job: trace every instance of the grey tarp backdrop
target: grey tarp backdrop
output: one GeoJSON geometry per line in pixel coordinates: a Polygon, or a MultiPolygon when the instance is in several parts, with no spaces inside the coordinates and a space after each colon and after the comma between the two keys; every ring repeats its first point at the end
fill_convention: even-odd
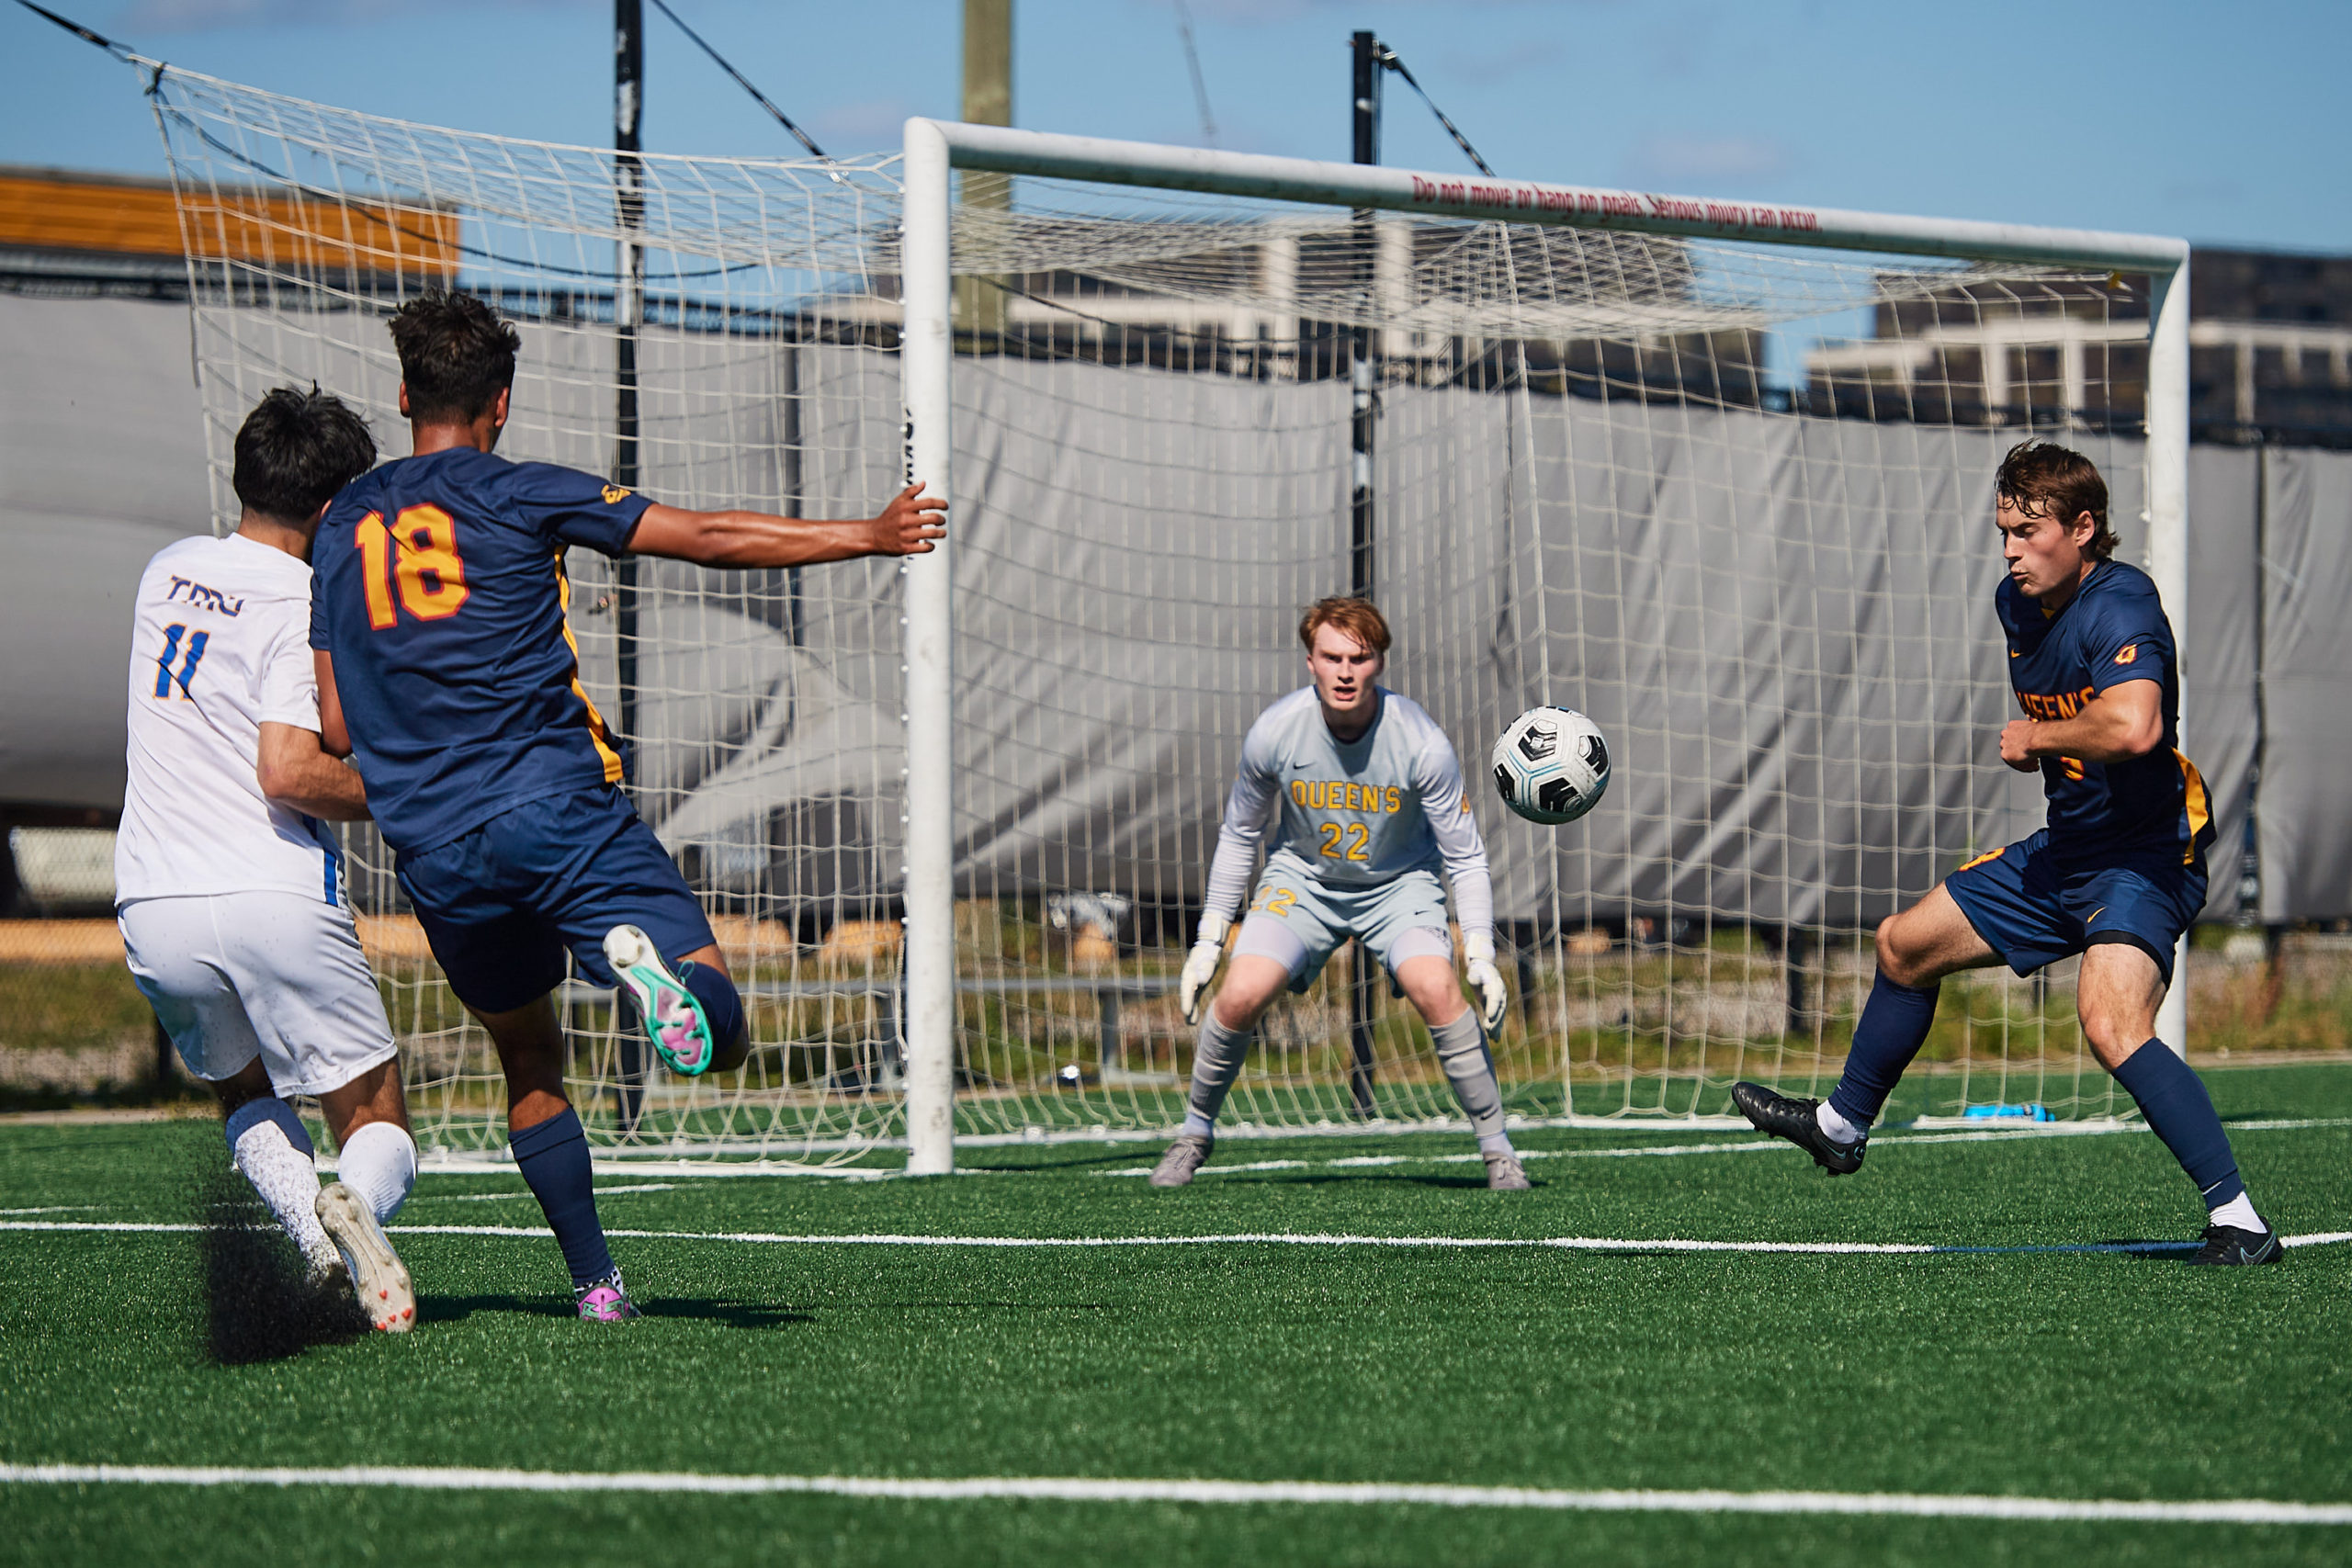
{"type": "MultiPolygon", "coordinates": [[[[2012,708],[1989,597],[2000,569],[1989,522],[1991,468],[2016,432],[1962,431],[1401,387],[1386,393],[1382,432],[1381,593],[1399,633],[1391,682],[1436,712],[1476,774],[1500,723],[1540,699],[1585,707],[1617,743],[1611,798],[1581,828],[1549,834],[1504,818],[1479,784],[1505,917],[1570,921],[1648,909],[1777,922],[1863,923],[1926,888],[1962,854],[2031,829],[2039,788],[1992,760],[1993,735],[2012,708]]],[[[1238,737],[1261,705],[1301,679],[1292,628],[1300,604],[1346,583],[1346,392],[1335,383],[1247,383],[1153,370],[959,360],[959,877],[972,892],[1115,887],[1165,899],[1196,896],[1238,737]]],[[[0,297],[0,518],[12,562],[0,599],[0,802],[119,805],[128,595],[144,557],[229,501],[203,472],[185,306],[0,297]]],[[[897,877],[899,768],[896,567],[865,563],[806,570],[794,613],[781,574],[752,585],[649,565],[648,636],[696,650],[646,655],[638,716],[648,809],[673,847],[701,846],[704,875],[754,885],[762,868],[834,840],[833,891],[885,893],[897,877]]],[[[2209,914],[2232,914],[2257,729],[2256,625],[2268,721],[2261,821],[2266,919],[2352,914],[2352,805],[2337,784],[2352,749],[2352,456],[2199,447],[2193,453],[2187,743],[2213,793],[2219,827],[2209,914]]],[[[671,501],[870,513],[893,488],[899,444],[895,361],[854,350],[650,333],[644,488],[671,501]]],[[[394,451],[390,347],[375,318],[283,316],[239,322],[241,379],[214,378],[202,401],[217,461],[243,409],[268,383],[318,379],[364,403],[394,451]]],[[[530,325],[509,455],[608,466],[610,341],[603,332],[530,325]]],[[[575,551],[575,615],[590,690],[614,706],[609,572],[575,551]]],[[[2111,476],[2127,559],[2143,550],[2137,442],[2074,436],[2111,476]]]]}

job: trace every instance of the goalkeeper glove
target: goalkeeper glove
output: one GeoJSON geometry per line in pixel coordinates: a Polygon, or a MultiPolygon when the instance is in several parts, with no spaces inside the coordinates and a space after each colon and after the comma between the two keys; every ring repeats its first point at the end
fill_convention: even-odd
{"type": "Polygon", "coordinates": [[[1200,920],[1195,942],[1185,962],[1180,977],[1179,1000],[1187,1024],[1198,1024],[1204,992],[1215,978],[1223,959],[1225,940],[1232,923],[1229,916],[1205,911],[1200,920]]]}
{"type": "Polygon", "coordinates": [[[1494,962],[1496,948],[1492,932],[1476,931],[1464,933],[1467,984],[1480,996],[1480,1020],[1489,1037],[1498,1030],[1508,1007],[1508,993],[1502,977],[1494,962]]]}

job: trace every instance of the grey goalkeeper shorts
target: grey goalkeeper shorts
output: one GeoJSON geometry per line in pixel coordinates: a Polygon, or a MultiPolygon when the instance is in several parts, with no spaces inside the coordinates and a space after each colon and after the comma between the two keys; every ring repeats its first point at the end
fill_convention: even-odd
{"type": "Polygon", "coordinates": [[[1351,937],[1358,938],[1392,976],[1408,959],[1427,954],[1452,963],[1453,950],[1442,888],[1435,872],[1416,868],[1380,885],[1358,889],[1330,887],[1276,862],[1262,872],[1234,951],[1270,958],[1290,970],[1292,992],[1306,990],[1334,952],[1351,937]]]}

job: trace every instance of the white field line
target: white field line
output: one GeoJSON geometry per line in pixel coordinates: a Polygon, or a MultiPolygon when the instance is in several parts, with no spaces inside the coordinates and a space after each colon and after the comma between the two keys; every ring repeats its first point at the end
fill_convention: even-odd
{"type": "MultiPolygon", "coordinates": [[[[527,1189],[519,1191],[460,1194],[416,1193],[412,1195],[409,1202],[470,1202],[532,1200],[534,1195],[527,1189]]],[[[595,1187],[594,1191],[598,1197],[616,1194],[675,1190],[674,1183],[642,1183],[595,1187]]]]}
{"type": "MultiPolygon", "coordinates": [[[[891,1234],[745,1233],[608,1229],[608,1237],[757,1245],[896,1247],[994,1250],[1142,1248],[1259,1245],[1422,1250],[1525,1248],[1623,1253],[1729,1253],[1835,1256],[2034,1255],[2165,1252],[2193,1249],[2199,1243],[2184,1241],[2003,1246],[1844,1242],[1727,1241],[1687,1238],[1392,1236],[1338,1233],[1229,1233],[1206,1235],[1069,1237],[967,1236],[891,1234]]],[[[0,1232],[187,1234],[204,1228],[189,1223],[0,1221],[0,1232]]],[[[547,1227],[451,1224],[397,1224],[385,1227],[389,1234],[508,1238],[550,1238],[547,1227]]],[[[2352,1241],[2352,1231],[2281,1237],[2287,1247],[2313,1247],[2352,1241]]]]}
{"type": "Polygon", "coordinates": [[[2031,1521],[2352,1526],[2352,1505],[2265,1500],[2140,1501],[1989,1495],[1710,1490],[1574,1490],[1446,1484],[1037,1477],[916,1478],[647,1472],[570,1472],[426,1467],[266,1468],[0,1463],[0,1484],[339,1487],[446,1491],[825,1495],[922,1501],[1042,1500],[1084,1503],[1177,1503],[1233,1506],[1299,1505],[1390,1506],[1584,1512],[1814,1514],[2031,1521]]]}
{"type": "MultiPolygon", "coordinates": [[[[2070,1123],[2046,1123],[1953,1132],[1882,1134],[1871,1141],[1876,1147],[2095,1136],[2150,1131],[2143,1122],[2102,1121],[2070,1123]]],[[[1714,1142],[1577,1149],[1520,1149],[1522,1161],[1558,1159],[1659,1157],[1780,1151],[1797,1153],[1796,1145],[1758,1134],[1737,1142],[1714,1142]]],[[[1316,1168],[1350,1168],[1414,1165],[1473,1164],[1483,1159],[1476,1152],[1344,1156],[1324,1160],[1295,1159],[1203,1166],[1196,1174],[1201,1176],[1316,1168]]],[[[2278,1131],[2352,1126],[2352,1118],[2251,1121],[2228,1124],[2230,1131],[2278,1131]]],[[[1124,1178],[1148,1176],[1152,1168],[1145,1166],[1093,1172],[1098,1177],[1124,1178]]]]}
{"type": "MultiPolygon", "coordinates": [[[[765,1159],[729,1159],[715,1155],[697,1158],[672,1152],[609,1147],[594,1151],[598,1164],[635,1176],[682,1178],[803,1177],[852,1181],[899,1179],[901,1169],[765,1159]]],[[[1883,1147],[1893,1143],[1967,1142],[2091,1135],[2145,1131],[2144,1123],[2103,1118],[2086,1122],[2007,1125],[1944,1133],[1884,1132],[1875,1141],[1883,1147]]],[[[1220,1143],[1337,1137],[1357,1138],[1469,1133],[1466,1121],[1353,1123],[1343,1126],[1303,1129],[1220,1128],[1220,1143]]],[[[1752,1132],[1741,1118],[1676,1118],[1653,1123],[1612,1118],[1539,1118],[1511,1124],[1515,1134],[1535,1129],[1607,1130],[1622,1135],[1670,1135],[1693,1132],[1752,1132]]],[[[1166,1143],[1177,1134],[1173,1126],[1157,1129],[1071,1129],[1035,1138],[1020,1134],[961,1134],[955,1140],[958,1148],[1166,1143]]],[[[1729,1152],[1789,1145],[1760,1141],[1640,1146],[1603,1150],[1521,1151],[1522,1157],[1602,1157],[1729,1152]]],[[[514,1162],[502,1149],[472,1155],[427,1152],[419,1160],[422,1174],[514,1175],[514,1162]]],[[[904,1139],[818,1140],[796,1146],[850,1154],[885,1154],[904,1149],[904,1139]]],[[[2228,1124],[2233,1132],[2352,1126],[2352,1118],[2251,1121],[2228,1124]]],[[[1475,1161],[1475,1154],[1361,1156],[1329,1161],[1335,1166],[1475,1161]]],[[[984,1168],[958,1167],[957,1176],[1006,1176],[1019,1173],[984,1168]]],[[[1149,1168],[1093,1173],[1109,1176],[1143,1175],[1149,1168]]],[[[337,1168],[329,1156],[320,1160],[322,1171],[337,1168]]],[[[1286,1168],[1278,1161],[1245,1168],[1286,1168]]]]}
{"type": "MultiPolygon", "coordinates": [[[[888,1168],[808,1165],[764,1160],[659,1158],[599,1148],[594,1157],[620,1173],[675,1179],[798,1177],[853,1181],[902,1179],[902,1170],[888,1168]]],[[[2143,1122],[2103,1120],[1927,1133],[1892,1131],[1879,1134],[1875,1145],[1962,1143],[2104,1135],[2147,1131],[2143,1122]]],[[[1650,1145],[1591,1149],[1520,1150],[1522,1159],[1643,1157],[1792,1150],[1794,1146],[1755,1134],[1740,1141],[1650,1145]]],[[[1204,1168],[1204,1174],[1317,1168],[1368,1168],[1400,1165],[1476,1163],[1476,1153],[1351,1156],[1326,1160],[1274,1160],[1204,1168]]],[[[427,1154],[419,1164],[422,1174],[461,1175],[514,1175],[511,1157],[427,1154]]],[[[1715,1125],[1712,1119],[1654,1126],[1586,1118],[1575,1122],[1553,1121],[1532,1125],[1667,1134],[1715,1125]]],[[[1044,1140],[1053,1144],[1164,1143],[1174,1135],[1174,1129],[1139,1130],[1096,1131],[1044,1140]]],[[[2352,1127],[2352,1118],[2251,1121],[2229,1124],[2231,1132],[2352,1127]]],[[[957,1139],[958,1147],[1039,1145],[1040,1141],[987,1136],[957,1139]]],[[[1027,1173],[986,1168],[958,1167],[957,1177],[1007,1177],[1027,1173]]],[[[1388,1129],[1389,1133],[1467,1132],[1467,1123],[1434,1128],[1417,1123],[1388,1129]]],[[[1328,1131],[1360,1137],[1384,1135],[1379,1127],[1368,1124],[1328,1131]]],[[[1152,1168],[1147,1166],[1089,1173],[1105,1177],[1143,1177],[1152,1168]]],[[[1272,1138],[1272,1133],[1229,1134],[1220,1130],[1220,1140],[1272,1138]]],[[[869,1141],[861,1147],[872,1153],[894,1146],[869,1141]]],[[[1729,1130],[1749,1132],[1744,1121],[1734,1121],[1729,1130]]],[[[322,1169],[334,1168],[332,1159],[322,1161],[322,1169]]]]}
{"type": "MultiPolygon", "coordinates": [[[[648,1157],[612,1148],[595,1148],[593,1158],[599,1167],[630,1176],[673,1178],[811,1177],[847,1180],[891,1179],[903,1174],[899,1168],[808,1165],[763,1159],[740,1160],[719,1158],[648,1157]]],[[[420,1156],[420,1175],[481,1176],[519,1176],[514,1161],[501,1155],[463,1156],[429,1152],[420,1156]]],[[[334,1169],[333,1158],[321,1158],[321,1170],[334,1169]]],[[[880,1145],[866,1145],[869,1151],[880,1145]]]]}

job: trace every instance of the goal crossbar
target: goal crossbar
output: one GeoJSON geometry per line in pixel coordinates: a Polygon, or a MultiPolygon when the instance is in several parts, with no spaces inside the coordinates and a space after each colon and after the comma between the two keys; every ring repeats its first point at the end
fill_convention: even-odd
{"type": "MultiPolygon", "coordinates": [[[[905,475],[952,503],[952,175],[956,169],[1441,217],[1848,251],[2144,272],[2151,279],[2146,456],[2150,570],[2177,630],[2186,627],[2189,246],[2178,238],[1851,211],[1429,173],[918,119],[904,125],[901,367],[906,416],[905,475]]],[[[906,783],[905,1105],[910,1174],[944,1173],[954,1168],[953,1096],[956,1022],[954,774],[953,563],[955,529],[935,551],[906,562],[905,711],[908,754],[943,760],[943,765],[910,770],[906,783]]],[[[2186,1050],[2186,986],[2173,987],[2158,1017],[2160,1037],[2186,1050]]]]}

